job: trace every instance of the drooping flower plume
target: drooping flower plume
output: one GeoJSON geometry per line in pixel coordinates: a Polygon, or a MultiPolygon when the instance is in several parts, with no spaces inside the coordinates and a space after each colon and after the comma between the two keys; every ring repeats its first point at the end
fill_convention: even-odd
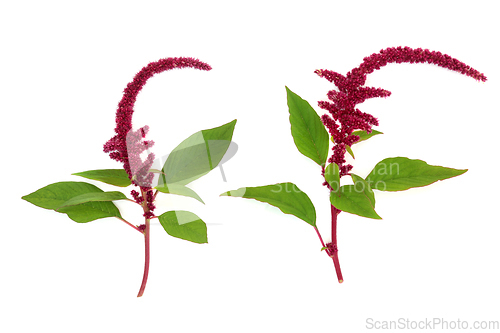
{"type": "MultiPolygon", "coordinates": [[[[327,95],[330,101],[319,101],[318,106],[330,112],[320,118],[328,130],[334,141],[333,153],[327,162],[338,164],[341,177],[348,174],[353,167],[345,161],[346,146],[350,146],[359,140],[358,136],[352,134],[354,130],[363,130],[370,133],[373,126],[378,126],[378,120],[374,117],[357,109],[356,105],[363,102],[367,99],[377,97],[389,97],[392,93],[381,88],[363,87],[367,75],[390,63],[427,63],[434,64],[471,77],[480,81],[486,81],[486,76],[460,61],[440,52],[431,51],[427,49],[404,47],[386,48],[365,58],[362,63],[344,76],[336,72],[328,70],[315,70],[316,74],[335,84],[338,90],[330,90],[327,95]]],[[[324,185],[329,186],[326,181],[324,185]]]]}
{"type": "Polygon", "coordinates": [[[148,132],[149,127],[145,126],[135,131],[132,128],[132,117],[134,104],[139,93],[149,78],[156,74],[172,69],[190,67],[201,70],[210,70],[211,66],[196,59],[183,57],[177,58],[167,58],[151,63],[144,67],[135,76],[132,82],[130,82],[124,90],[123,96],[118,105],[116,116],[116,135],[106,142],[104,146],[104,152],[109,153],[110,158],[121,162],[130,179],[146,193],[146,198],[142,198],[135,190],[132,194],[138,203],[146,201],[148,209],[146,217],[151,217],[154,209],[153,199],[150,189],[152,182],[153,174],[148,172],[156,156],[150,152],[144,162],[139,155],[153,146],[154,142],[151,140],[143,140],[148,132]]]}

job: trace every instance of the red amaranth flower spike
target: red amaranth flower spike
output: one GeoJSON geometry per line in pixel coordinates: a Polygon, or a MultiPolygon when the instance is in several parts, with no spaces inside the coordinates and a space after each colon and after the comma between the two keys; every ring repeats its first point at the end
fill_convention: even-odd
{"type": "Polygon", "coordinates": [[[438,51],[432,51],[420,48],[415,49],[399,46],[401,47],[393,47],[381,50],[379,53],[375,53],[368,57],[364,58],[362,63],[358,67],[351,70],[346,76],[347,80],[356,86],[362,86],[366,79],[366,75],[390,63],[428,63],[433,64],[455,71],[473,78],[477,80],[485,82],[487,79],[485,75],[462,62],[438,51]]]}
{"type": "MultiPolygon", "coordinates": [[[[173,69],[190,67],[201,70],[212,70],[209,65],[193,58],[180,57],[178,58],[170,58],[162,59],[156,62],[151,63],[141,69],[135,76],[132,82],[128,84],[124,91],[123,97],[119,103],[116,115],[116,126],[115,131],[117,134],[109,140],[104,146],[104,152],[109,153],[111,158],[124,164],[124,167],[131,180],[133,176],[131,169],[127,144],[127,136],[132,129],[132,117],[134,104],[139,93],[149,78],[161,72],[173,69]]],[[[143,139],[148,132],[148,127],[143,127],[137,131],[143,139]]],[[[149,143],[143,145],[151,148],[153,141],[144,141],[149,143]]]]}
{"type": "Polygon", "coordinates": [[[338,148],[332,147],[333,154],[328,161],[338,163],[340,170],[340,177],[347,175],[353,166],[345,165],[345,145],[350,146],[358,140],[350,134],[355,130],[363,130],[370,133],[373,126],[377,126],[378,122],[376,118],[355,108],[359,104],[370,98],[390,96],[391,92],[380,88],[362,87],[366,80],[366,75],[390,63],[431,63],[455,71],[481,81],[486,81],[486,77],[481,73],[460,61],[440,52],[425,50],[420,48],[414,49],[407,47],[391,47],[364,58],[360,66],[353,69],[345,76],[333,71],[323,69],[314,71],[316,74],[335,84],[338,90],[332,90],[328,92],[327,97],[332,102],[319,101],[318,106],[328,111],[331,115],[324,115],[320,118],[328,130],[338,148]]]}

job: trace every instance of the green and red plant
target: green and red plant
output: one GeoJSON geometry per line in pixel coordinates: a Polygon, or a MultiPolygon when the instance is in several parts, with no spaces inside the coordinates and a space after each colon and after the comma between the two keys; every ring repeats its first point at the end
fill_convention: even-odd
{"type": "Polygon", "coordinates": [[[354,155],[351,146],[381,133],[371,128],[378,125],[378,120],[370,114],[361,111],[355,106],[370,98],[390,96],[390,92],[381,88],[365,87],[366,75],[390,63],[429,63],[455,71],[481,81],[486,81],[486,76],[460,61],[442,53],[419,48],[399,47],[385,49],[364,59],[362,63],[344,76],[336,72],[328,70],[316,70],[315,73],[333,83],[337,87],[327,93],[328,101],[318,101],[319,107],[329,112],[320,118],[310,104],[286,87],[292,136],[297,149],[320,166],[324,180],[323,185],[327,187],[330,195],[331,227],[331,242],[325,243],[316,225],[316,210],[308,196],[292,183],[284,183],[255,187],[246,187],[226,192],[220,195],[247,198],[265,202],[278,208],[284,213],[294,215],[313,226],[322,244],[322,248],[333,261],[339,283],[344,281],[339,263],[337,237],[337,224],[338,216],[342,211],[374,219],[382,219],[375,210],[375,198],[373,190],[386,191],[400,191],[428,185],[437,181],[460,175],[468,171],[429,165],[424,161],[402,157],[387,158],[377,163],[371,172],[364,178],[351,172],[353,166],[346,163],[345,154],[354,155]],[[340,185],[341,177],[350,176],[353,184],[340,185]],[[333,144],[332,155],[328,158],[329,136],[333,144]]]}
{"type": "Polygon", "coordinates": [[[168,193],[191,197],[203,203],[199,195],[186,185],[217,167],[230,145],[236,120],[218,127],[197,132],[182,142],[170,153],[161,170],[151,169],[156,156],[148,151],[155,142],[143,140],[148,132],[148,125],[134,131],[132,124],[132,117],[137,96],[149,78],[158,73],[171,69],[188,67],[207,71],[211,69],[209,65],[196,59],[182,57],[162,59],[149,64],[141,70],[127,86],[117,109],[115,134],[104,146],[104,152],[109,153],[110,158],[123,164],[123,169],[103,169],[86,171],[72,174],[119,187],[135,186],[139,191],[131,190],[132,200],[120,191],[104,191],[92,184],[84,182],[60,182],[48,185],[21,198],[37,206],[65,214],[75,222],[84,223],[107,217],[114,217],[125,223],[143,235],[145,244],[145,262],[142,282],[137,297],[143,296],[148,278],[150,255],[150,223],[152,219],[157,219],[169,235],[200,244],[208,242],[206,223],[193,212],[176,210],[166,212],[160,215],[155,214],[155,200],[158,193],[168,193]],[[125,200],[140,205],[143,211],[144,224],[135,225],[123,218],[118,208],[112,201],[125,200]],[[147,158],[143,161],[140,154],[147,151],[147,158]]]}

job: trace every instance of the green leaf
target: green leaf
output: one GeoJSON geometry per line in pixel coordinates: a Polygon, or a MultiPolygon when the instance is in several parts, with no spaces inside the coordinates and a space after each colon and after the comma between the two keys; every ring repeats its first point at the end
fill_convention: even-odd
{"type": "Polygon", "coordinates": [[[360,139],[354,143],[358,143],[366,140],[374,136],[379,134],[383,134],[383,133],[376,130],[372,130],[371,133],[367,133],[367,131],[361,130],[357,131],[353,131],[352,135],[356,135],[360,137],[360,139]]]}
{"type": "Polygon", "coordinates": [[[131,181],[128,176],[124,169],[103,169],[99,170],[93,170],[76,173],[71,174],[75,175],[90,179],[100,181],[108,184],[117,186],[122,187],[126,187],[131,185],[131,181]]]}
{"type": "Polygon", "coordinates": [[[185,185],[206,174],[213,169],[219,164],[230,145],[236,121],[236,119],[231,122],[216,128],[200,131],[192,135],[179,144],[171,153],[168,157],[161,171],[162,173],[159,178],[159,185],[176,183],[181,185],[185,185]]]}
{"type": "Polygon", "coordinates": [[[161,224],[167,233],[172,236],[178,238],[201,244],[202,243],[208,243],[207,234],[207,228],[205,223],[195,214],[187,211],[170,211],[165,213],[164,213],[158,217],[161,224]]]}
{"type": "Polygon", "coordinates": [[[80,204],[88,202],[101,202],[106,201],[125,200],[129,199],[121,192],[115,191],[109,192],[97,192],[85,193],[72,198],[63,203],[58,209],[62,207],[79,205],[80,204]]]}
{"type": "Polygon", "coordinates": [[[32,193],[22,197],[22,199],[42,208],[51,209],[55,210],[68,200],[79,195],[87,193],[98,193],[103,191],[94,185],[84,182],[60,182],[48,185],[32,193]]]}
{"type": "Polygon", "coordinates": [[[345,144],[346,151],[350,154],[353,159],[355,158],[354,155],[354,154],[350,146],[346,145],[345,144]]]}
{"type": "Polygon", "coordinates": [[[167,193],[185,196],[193,198],[199,201],[204,204],[204,202],[203,201],[195,191],[183,185],[177,184],[163,184],[156,187],[155,188],[159,191],[163,193],[167,193]]]}
{"type": "Polygon", "coordinates": [[[358,192],[361,192],[365,194],[370,201],[372,207],[375,207],[375,195],[368,182],[361,177],[355,174],[350,173],[351,177],[354,183],[355,190],[358,192]]]}
{"type": "Polygon", "coordinates": [[[256,187],[246,187],[231,191],[226,192],[220,195],[223,196],[229,196],[253,199],[267,203],[280,209],[283,213],[293,215],[303,220],[313,226],[316,226],[316,214],[314,206],[308,196],[298,188],[295,184],[287,182],[271,185],[256,187]]]}
{"type": "Polygon", "coordinates": [[[404,157],[396,157],[392,158],[387,158],[379,162],[370,173],[366,179],[372,188],[383,191],[402,191],[412,188],[426,186],[435,182],[457,176],[465,173],[468,169],[455,169],[438,166],[432,166],[421,160],[411,159],[404,157]]]}
{"type": "Polygon", "coordinates": [[[330,194],[330,201],[332,205],[341,210],[346,212],[365,217],[376,219],[382,219],[375,211],[370,198],[366,194],[355,187],[355,185],[343,185],[338,193],[332,192],[330,194]]]}
{"type": "Polygon", "coordinates": [[[113,203],[108,201],[102,202],[89,202],[75,206],[71,206],[61,207],[56,210],[58,212],[67,214],[69,218],[76,222],[84,223],[107,217],[115,217],[122,218],[119,210],[113,203]]]}
{"type": "Polygon", "coordinates": [[[286,87],[287,95],[287,101],[290,115],[291,131],[295,144],[300,152],[307,157],[308,157],[321,166],[325,165],[328,153],[329,143],[328,134],[316,111],[311,107],[309,103],[293,92],[286,87]]]}
{"type": "Polygon", "coordinates": [[[73,198],[84,194],[93,193],[105,193],[94,185],[83,182],[59,182],[48,185],[32,193],[22,197],[22,199],[42,208],[54,210],[58,212],[65,213],[73,220],[77,222],[87,222],[106,217],[121,217],[119,210],[113,203],[108,201],[102,202],[86,202],[75,206],[61,207],[64,203],[73,198]]]}
{"type": "Polygon", "coordinates": [[[340,181],[339,168],[337,164],[335,163],[330,163],[325,170],[325,179],[329,184],[335,193],[336,192],[340,189],[340,181]]]}

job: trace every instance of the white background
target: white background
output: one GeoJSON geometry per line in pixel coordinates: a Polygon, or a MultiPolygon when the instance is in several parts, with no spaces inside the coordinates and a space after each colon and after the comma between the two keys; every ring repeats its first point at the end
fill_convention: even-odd
{"type": "MultiPolygon", "coordinates": [[[[0,251],[0,332],[358,332],[366,330],[367,317],[379,321],[405,318],[416,321],[435,318],[451,321],[500,320],[498,182],[497,176],[499,107],[498,22],[496,1],[267,1],[230,1],[83,1],[32,1],[2,2],[0,13],[1,54],[0,75],[3,125],[1,174],[3,179],[0,251]],[[486,74],[486,84],[433,65],[392,64],[368,76],[367,85],[391,90],[392,97],[367,101],[358,107],[378,117],[383,134],[355,146],[354,172],[365,177],[378,160],[393,156],[416,157],[434,165],[469,169],[467,174],[423,188],[397,193],[377,193],[377,211],[384,220],[371,220],[343,213],[339,216],[339,254],[345,282],[338,284],[332,262],[323,252],[314,230],[304,222],[273,207],[251,200],[217,196],[226,190],[291,181],[308,194],[315,203],[320,231],[329,239],[329,201],[316,164],[297,152],[290,134],[285,85],[311,103],[322,114],[316,103],[334,86],[313,73],[315,69],[329,69],[345,74],[369,55],[389,46],[423,47],[447,53],[486,74]],[[102,146],[113,134],[115,109],[125,86],[142,67],[157,59],[178,56],[196,57],[214,67],[210,73],[189,69],[165,72],[151,79],[138,97],[134,117],[135,126],[150,125],[157,156],[164,155],[190,134],[238,119],[233,138],[240,148],[234,158],[223,165],[228,182],[224,183],[218,169],[191,184],[206,202],[205,206],[193,199],[163,195],[156,213],[174,209],[190,209],[208,223],[209,244],[199,245],[169,237],[157,223],[152,226],[151,271],[144,297],[136,299],[143,272],[143,238],[117,219],[104,219],[80,225],[61,214],[41,209],[19,198],[57,181],[84,181],[70,173],[86,170],[121,167],[102,152],[102,146]]],[[[124,216],[139,225],[141,211],[131,203],[118,202],[124,216]]]]}

